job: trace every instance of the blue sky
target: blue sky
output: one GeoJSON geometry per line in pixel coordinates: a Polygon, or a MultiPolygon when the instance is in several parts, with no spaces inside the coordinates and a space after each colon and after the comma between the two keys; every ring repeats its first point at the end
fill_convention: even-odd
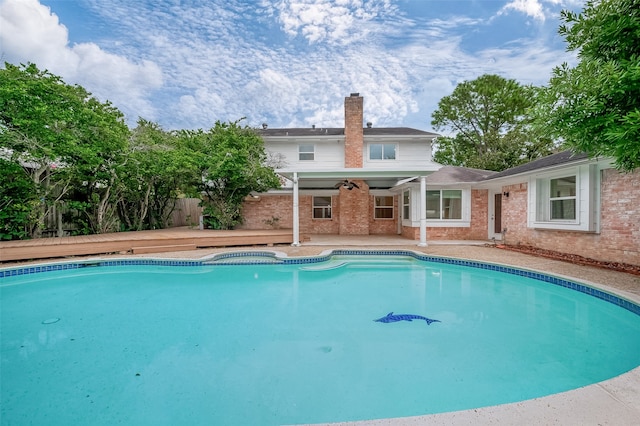
{"type": "Polygon", "coordinates": [[[166,129],[210,128],[216,120],[228,121],[246,117],[246,124],[254,127],[266,122],[271,127],[343,127],[345,96],[358,91],[364,98],[364,119],[379,127],[405,126],[431,131],[431,116],[441,98],[451,93],[457,84],[490,72],[528,84],[545,85],[554,66],[575,62],[574,54],[566,52],[564,40],[557,35],[560,9],[582,10],[584,0],[436,0],[0,0],[0,54],[3,60],[14,64],[31,62],[62,77],[68,83],[80,84],[101,100],[109,100],[124,113],[132,127],[139,116],[158,123],[166,129]]]}

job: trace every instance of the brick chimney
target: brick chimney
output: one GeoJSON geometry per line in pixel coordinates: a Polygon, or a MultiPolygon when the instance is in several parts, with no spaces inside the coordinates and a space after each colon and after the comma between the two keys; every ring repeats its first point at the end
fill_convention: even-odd
{"type": "Polygon", "coordinates": [[[363,168],[363,98],[357,93],[351,93],[350,96],[345,98],[345,168],[363,168]]]}

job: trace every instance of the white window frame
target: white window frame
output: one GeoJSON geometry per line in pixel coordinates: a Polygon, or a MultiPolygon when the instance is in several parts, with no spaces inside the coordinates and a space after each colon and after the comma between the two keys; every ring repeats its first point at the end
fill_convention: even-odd
{"type": "MultiPolygon", "coordinates": [[[[466,185],[453,185],[449,186],[445,185],[429,185],[427,177],[427,191],[436,190],[462,190],[462,219],[427,219],[427,226],[435,228],[451,227],[452,228],[465,227],[467,228],[471,226],[471,187],[466,185]]],[[[420,188],[420,184],[410,184],[406,186],[410,193],[410,215],[407,217],[402,216],[402,226],[415,228],[420,226],[421,203],[426,199],[426,194],[421,194],[420,188]]]]}
{"type": "Polygon", "coordinates": [[[549,221],[566,221],[575,222],[577,219],[577,206],[576,202],[577,198],[577,179],[576,175],[571,175],[569,176],[565,176],[558,178],[549,179],[549,200],[548,213],[549,221]],[[573,201],[573,212],[572,217],[567,218],[561,217],[554,217],[554,203],[560,202],[560,203],[565,201],[573,201]],[[573,180],[573,195],[562,195],[558,194],[554,196],[552,192],[554,182],[559,182],[566,179],[573,180]]]}
{"type": "Polygon", "coordinates": [[[407,190],[403,191],[402,194],[402,202],[403,214],[402,216],[403,220],[411,219],[411,191],[407,189],[407,190]]]}
{"type": "Polygon", "coordinates": [[[369,161],[396,161],[398,157],[398,143],[369,143],[368,146],[369,156],[368,154],[369,161]],[[381,147],[381,158],[372,158],[372,147],[379,146],[381,147]],[[393,158],[385,158],[385,147],[393,147],[393,158]]]}
{"type": "Polygon", "coordinates": [[[394,196],[390,195],[374,195],[374,214],[373,216],[374,220],[392,220],[395,218],[394,209],[395,199],[394,201],[394,196]],[[382,206],[378,205],[378,198],[390,198],[392,202],[390,206],[386,205],[382,206]],[[377,212],[384,210],[391,210],[391,217],[377,217],[377,212]]]}
{"type": "Polygon", "coordinates": [[[532,176],[528,182],[528,220],[527,224],[528,228],[543,229],[580,231],[587,232],[599,232],[600,218],[600,198],[599,194],[600,182],[600,174],[597,164],[583,165],[571,167],[556,171],[532,176]],[[551,203],[555,200],[575,199],[575,219],[552,219],[551,203]],[[575,196],[551,197],[551,180],[561,179],[575,176],[575,196]]]}
{"type": "Polygon", "coordinates": [[[312,220],[328,220],[332,219],[332,214],[333,196],[327,196],[313,195],[312,198],[312,220]],[[329,198],[329,206],[323,205],[316,205],[316,198],[329,198]],[[322,217],[316,217],[315,215],[316,209],[320,209],[323,212],[322,217]],[[328,212],[328,216],[327,213],[325,213],[328,212]]]}
{"type": "Polygon", "coordinates": [[[315,161],[315,145],[313,144],[299,144],[298,147],[298,160],[306,162],[307,161],[315,161]],[[309,158],[304,158],[302,157],[306,155],[311,157],[309,158]],[[307,149],[303,151],[303,147],[307,149]],[[312,148],[309,151],[308,148],[312,148]]]}
{"type": "MultiPolygon", "coordinates": [[[[462,221],[464,216],[464,204],[463,189],[428,188],[426,192],[439,192],[439,209],[437,218],[429,217],[429,210],[427,206],[427,221],[462,221]],[[460,191],[460,218],[443,218],[446,207],[443,206],[443,193],[446,191],[460,191]]],[[[425,201],[427,198],[425,196],[425,201]]]]}

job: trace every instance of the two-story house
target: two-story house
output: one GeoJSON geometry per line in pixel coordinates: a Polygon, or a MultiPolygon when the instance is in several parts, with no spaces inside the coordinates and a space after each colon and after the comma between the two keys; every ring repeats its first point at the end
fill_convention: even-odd
{"type": "Polygon", "coordinates": [[[325,234],[348,235],[398,234],[423,246],[430,240],[501,240],[511,245],[526,245],[584,256],[599,260],[640,264],[640,171],[621,173],[612,168],[611,159],[562,152],[498,173],[490,171],[440,165],[432,161],[432,144],[438,134],[409,128],[377,128],[368,123],[363,126],[363,98],[355,93],[345,99],[345,128],[319,128],[259,129],[268,153],[279,160],[275,170],[287,180],[282,188],[246,198],[243,209],[244,229],[266,229],[272,226],[294,229],[294,244],[299,244],[301,235],[325,234]]]}
{"type": "Polygon", "coordinates": [[[355,92],[345,99],[345,128],[296,128],[270,129],[265,126],[258,131],[265,143],[265,147],[270,156],[278,158],[277,172],[288,180],[282,189],[259,195],[247,201],[244,207],[244,227],[251,229],[264,228],[265,223],[277,222],[280,226],[293,228],[295,245],[299,243],[301,234],[348,234],[353,235],[390,234],[423,235],[421,242],[426,243],[426,221],[429,202],[441,214],[437,203],[441,203],[443,219],[460,216],[461,191],[455,194],[445,191],[428,195],[425,189],[426,177],[442,167],[432,161],[432,143],[438,134],[409,128],[376,128],[369,123],[363,128],[363,98],[355,92]]]}

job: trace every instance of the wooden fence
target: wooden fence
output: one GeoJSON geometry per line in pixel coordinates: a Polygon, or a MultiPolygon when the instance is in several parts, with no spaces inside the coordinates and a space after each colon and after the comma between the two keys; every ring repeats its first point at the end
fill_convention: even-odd
{"type": "Polygon", "coordinates": [[[181,198],[176,200],[176,206],[170,219],[170,226],[173,227],[188,226],[197,228],[199,225],[199,220],[202,213],[202,207],[199,207],[200,200],[195,198],[181,198]]]}
{"type": "MultiPolygon", "coordinates": [[[[176,206],[170,218],[170,227],[178,227],[187,226],[195,228],[199,227],[199,221],[202,214],[202,209],[199,205],[200,200],[193,198],[182,198],[176,200],[176,206]]],[[[42,232],[42,237],[52,237],[69,236],[78,228],[73,224],[67,223],[63,221],[63,216],[71,210],[63,203],[59,203],[50,208],[49,212],[44,218],[44,222],[42,232]]]]}

